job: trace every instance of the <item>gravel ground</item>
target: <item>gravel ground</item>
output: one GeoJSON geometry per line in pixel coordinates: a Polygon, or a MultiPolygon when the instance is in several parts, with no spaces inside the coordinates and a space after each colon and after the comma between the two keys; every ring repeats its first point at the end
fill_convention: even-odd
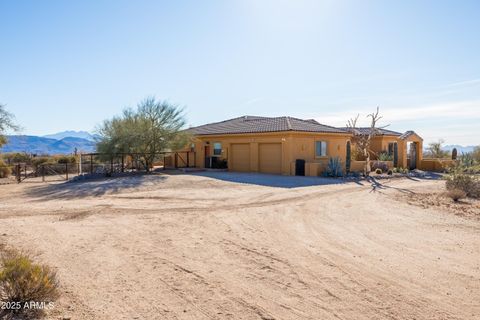
{"type": "Polygon", "coordinates": [[[61,283],[62,297],[49,314],[49,318],[94,319],[424,319],[480,319],[480,220],[456,215],[438,206],[421,206],[408,204],[404,195],[441,192],[443,185],[441,181],[417,179],[398,179],[381,181],[373,186],[365,181],[351,182],[316,178],[220,173],[197,173],[181,175],[149,175],[71,183],[0,185],[0,241],[12,246],[36,252],[38,260],[57,268],[61,283]]]}

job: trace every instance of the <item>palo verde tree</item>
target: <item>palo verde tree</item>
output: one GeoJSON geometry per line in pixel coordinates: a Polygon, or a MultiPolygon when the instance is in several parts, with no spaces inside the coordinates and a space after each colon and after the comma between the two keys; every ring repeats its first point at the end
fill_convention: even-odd
{"type": "Polygon", "coordinates": [[[371,154],[375,152],[370,148],[373,138],[379,134],[381,129],[388,127],[388,125],[377,127],[378,123],[382,118],[379,113],[379,107],[377,107],[376,112],[367,115],[370,121],[370,126],[365,129],[361,129],[357,127],[357,124],[359,117],[358,113],[355,118],[348,120],[347,125],[347,130],[352,133],[352,143],[355,148],[364,156],[365,160],[364,175],[368,176],[371,171],[370,160],[371,154]]]}
{"type": "Polygon", "coordinates": [[[149,97],[139,103],[136,109],[125,109],[122,114],[109,120],[105,120],[97,131],[100,137],[97,143],[97,152],[113,156],[118,153],[135,154],[139,155],[141,162],[148,172],[156,158],[158,152],[174,150],[187,145],[189,136],[182,129],[185,124],[185,120],[182,109],[165,101],[156,100],[155,98],[149,97]]]}
{"type": "Polygon", "coordinates": [[[1,104],[0,105],[0,147],[5,144],[7,140],[5,136],[7,130],[12,130],[16,131],[20,128],[15,124],[13,114],[12,114],[6,110],[5,105],[1,104]]]}

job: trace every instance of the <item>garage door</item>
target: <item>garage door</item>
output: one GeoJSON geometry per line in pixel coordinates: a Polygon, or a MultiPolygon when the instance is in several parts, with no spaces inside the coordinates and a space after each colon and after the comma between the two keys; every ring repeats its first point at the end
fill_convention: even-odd
{"type": "Polygon", "coordinates": [[[232,144],[230,152],[230,162],[229,166],[232,171],[237,171],[246,172],[250,171],[250,144],[232,144]]]}
{"type": "Polygon", "coordinates": [[[263,143],[259,145],[259,171],[264,173],[281,174],[282,172],[282,148],[281,143],[263,143]]]}

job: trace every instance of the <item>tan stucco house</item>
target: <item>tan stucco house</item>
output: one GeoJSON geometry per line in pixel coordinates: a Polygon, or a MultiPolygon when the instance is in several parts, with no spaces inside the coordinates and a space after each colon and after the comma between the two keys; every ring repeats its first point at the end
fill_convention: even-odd
{"type": "MultiPolygon", "coordinates": [[[[355,171],[355,159],[351,159],[351,140],[352,134],[345,128],[338,128],[322,124],[312,119],[305,120],[292,117],[274,117],[244,116],[236,118],[195,127],[188,130],[195,137],[190,149],[196,153],[195,167],[208,168],[222,162],[227,166],[229,171],[248,172],[257,172],[288,175],[300,174],[296,163],[302,166],[305,175],[314,176],[320,175],[325,169],[329,158],[334,157],[340,157],[345,170],[355,171]]],[[[372,142],[372,150],[376,152],[386,151],[395,154],[395,166],[412,168],[421,162],[422,156],[422,139],[412,131],[403,133],[382,129],[372,142]],[[407,145],[410,146],[411,152],[410,158],[407,152],[407,145]]]]}

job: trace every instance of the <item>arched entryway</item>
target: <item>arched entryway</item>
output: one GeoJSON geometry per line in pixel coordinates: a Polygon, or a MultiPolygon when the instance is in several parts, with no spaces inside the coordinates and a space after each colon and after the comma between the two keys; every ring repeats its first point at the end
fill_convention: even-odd
{"type": "Polygon", "coordinates": [[[416,142],[409,142],[408,145],[408,164],[409,170],[413,170],[417,168],[418,165],[417,161],[418,157],[417,152],[418,154],[418,143],[416,142]]]}

